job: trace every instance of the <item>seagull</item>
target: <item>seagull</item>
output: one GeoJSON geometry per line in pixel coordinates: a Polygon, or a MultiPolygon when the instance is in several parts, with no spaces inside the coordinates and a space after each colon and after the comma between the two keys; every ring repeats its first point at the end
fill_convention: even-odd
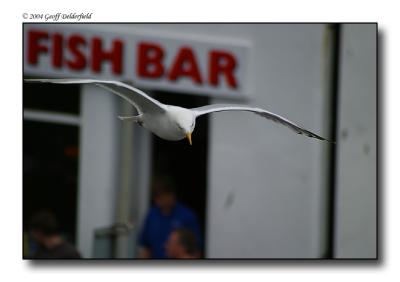
{"type": "Polygon", "coordinates": [[[109,80],[81,79],[24,79],[28,82],[36,82],[62,84],[93,84],[121,97],[136,108],[138,114],[134,116],[119,116],[120,120],[134,122],[144,127],[160,138],[171,141],[177,141],[186,138],[192,146],[192,140],[191,135],[194,130],[197,117],[216,112],[231,111],[242,111],[251,112],[268,119],[286,126],[297,133],[321,140],[332,142],[311,132],[283,117],[263,109],[255,107],[251,107],[243,105],[221,104],[215,104],[189,109],[177,106],[164,104],[151,97],[139,89],[119,81],[109,80]]]}

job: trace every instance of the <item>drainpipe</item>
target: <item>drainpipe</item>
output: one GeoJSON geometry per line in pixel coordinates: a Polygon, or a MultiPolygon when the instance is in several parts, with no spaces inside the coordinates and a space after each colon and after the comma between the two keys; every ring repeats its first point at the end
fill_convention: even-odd
{"type": "MultiPolygon", "coordinates": [[[[134,127],[135,125],[130,122],[126,122],[120,121],[120,131],[119,136],[120,140],[119,145],[120,145],[119,152],[119,172],[118,170],[119,184],[116,202],[116,220],[115,227],[119,226],[121,228],[115,228],[114,247],[114,258],[128,258],[129,252],[130,238],[129,234],[133,231],[129,230],[133,228],[131,220],[131,207],[133,203],[133,169],[134,147],[133,141],[134,127]]],[[[134,107],[125,101],[120,101],[120,115],[126,116],[135,115],[134,107]]]]}

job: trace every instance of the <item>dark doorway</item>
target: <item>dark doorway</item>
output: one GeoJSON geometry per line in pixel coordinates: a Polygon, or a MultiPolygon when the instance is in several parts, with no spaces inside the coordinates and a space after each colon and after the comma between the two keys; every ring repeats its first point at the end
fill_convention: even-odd
{"type": "MultiPolygon", "coordinates": [[[[152,175],[167,175],[171,177],[176,187],[177,196],[179,201],[194,211],[198,217],[203,237],[205,240],[206,216],[207,184],[207,168],[208,146],[208,117],[204,116],[196,120],[196,126],[192,136],[193,145],[191,147],[187,140],[183,140],[174,142],[161,139],[153,135],[153,154],[152,175]]],[[[208,98],[204,97],[163,92],[153,92],[156,99],[163,103],[190,108],[202,106],[208,104],[208,98]]]]}
{"type": "Polygon", "coordinates": [[[58,124],[28,121],[25,120],[23,124],[23,218],[24,230],[26,233],[32,215],[40,211],[47,211],[53,214],[59,223],[61,233],[68,241],[75,243],[77,202],[77,182],[79,150],[78,146],[79,134],[79,127],[75,126],[58,124]]]}
{"type": "MultiPolygon", "coordinates": [[[[27,234],[29,221],[36,212],[45,211],[52,213],[58,221],[62,235],[70,242],[75,243],[76,239],[78,175],[79,149],[79,126],[37,121],[24,119],[23,124],[23,224],[24,236],[24,254],[29,256],[30,246],[27,234]]],[[[70,114],[79,116],[80,108],[80,87],[76,85],[61,85],[41,83],[23,83],[23,110],[43,111],[55,114],[70,114]]]]}

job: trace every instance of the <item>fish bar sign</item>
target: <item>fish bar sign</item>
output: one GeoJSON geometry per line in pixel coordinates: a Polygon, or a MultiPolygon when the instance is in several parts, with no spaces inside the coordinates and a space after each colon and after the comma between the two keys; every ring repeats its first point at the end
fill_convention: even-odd
{"type": "Polygon", "coordinates": [[[54,25],[24,24],[24,74],[31,76],[62,77],[112,79],[131,82],[135,85],[147,89],[161,90],[218,97],[240,98],[246,96],[246,87],[248,48],[245,43],[229,43],[208,38],[203,40],[182,36],[178,37],[165,34],[158,36],[134,32],[125,33],[121,32],[104,32],[99,26],[98,30],[86,25],[54,25]]]}

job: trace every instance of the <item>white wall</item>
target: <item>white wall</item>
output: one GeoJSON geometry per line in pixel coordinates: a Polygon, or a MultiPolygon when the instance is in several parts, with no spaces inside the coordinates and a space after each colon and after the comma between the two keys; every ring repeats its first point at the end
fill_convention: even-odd
{"type": "Polygon", "coordinates": [[[340,65],[339,128],[338,135],[337,191],[335,257],[340,258],[376,258],[376,196],[377,182],[376,167],[377,163],[376,140],[377,97],[376,88],[376,25],[372,24],[347,24],[343,26],[340,65]]]}
{"type": "Polygon", "coordinates": [[[92,85],[85,85],[81,87],[81,107],[80,156],[78,197],[78,226],[77,230],[78,248],[84,257],[88,258],[92,256],[92,251],[94,240],[94,233],[95,229],[107,227],[111,226],[115,221],[115,199],[118,189],[118,147],[119,143],[118,132],[118,126],[120,122],[118,118],[118,97],[111,95],[104,90],[92,85]]]}
{"type": "Polygon", "coordinates": [[[135,238],[142,219],[147,211],[148,203],[149,172],[151,161],[150,147],[151,141],[149,132],[128,122],[122,122],[118,119],[119,115],[125,116],[132,115],[133,108],[118,97],[98,87],[89,85],[82,85],[81,114],[81,133],[79,179],[78,214],[78,228],[77,232],[78,246],[84,257],[89,258],[93,256],[94,238],[95,229],[111,227],[115,222],[133,224],[134,229],[132,237],[122,234],[116,242],[116,256],[120,258],[133,257],[132,248],[136,242],[129,242],[129,238],[135,238]]]}
{"type": "MultiPolygon", "coordinates": [[[[322,142],[298,135],[283,127],[249,114],[225,113],[211,118],[210,146],[208,230],[208,256],[214,258],[237,257],[288,258],[303,257],[320,257],[324,251],[323,247],[325,224],[325,210],[321,203],[325,196],[326,188],[323,184],[324,171],[323,146],[322,142]]],[[[250,85],[252,86],[250,104],[266,108],[290,119],[323,136],[327,134],[327,128],[323,128],[325,118],[323,109],[326,98],[323,73],[324,35],[324,25],[270,25],[252,29],[248,26],[240,27],[239,32],[253,43],[250,85]]],[[[239,28],[224,30],[224,36],[234,36],[239,28]]]]}

